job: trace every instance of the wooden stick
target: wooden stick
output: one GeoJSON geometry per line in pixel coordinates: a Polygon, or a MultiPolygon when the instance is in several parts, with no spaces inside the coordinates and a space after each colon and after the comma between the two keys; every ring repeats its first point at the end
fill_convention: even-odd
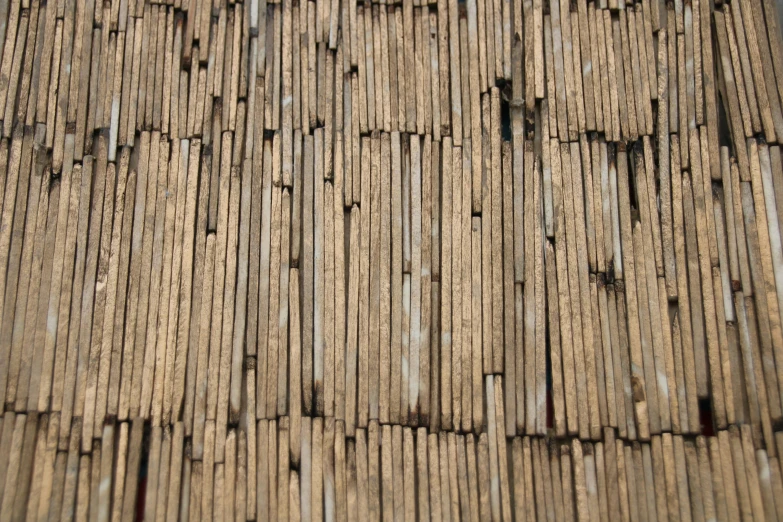
{"type": "Polygon", "coordinates": [[[586,1],[580,1],[577,5],[577,11],[580,40],[580,51],[581,65],[580,70],[582,78],[580,93],[584,98],[582,104],[584,108],[585,118],[585,127],[587,131],[596,130],[596,113],[600,110],[595,103],[594,88],[594,72],[599,69],[593,65],[594,60],[599,65],[599,56],[593,56],[588,21],[588,9],[586,1]]]}

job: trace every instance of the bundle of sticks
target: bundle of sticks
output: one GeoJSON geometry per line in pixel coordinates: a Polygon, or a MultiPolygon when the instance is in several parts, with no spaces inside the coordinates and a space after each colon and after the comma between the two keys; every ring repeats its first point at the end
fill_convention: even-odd
{"type": "Polygon", "coordinates": [[[427,520],[783,520],[783,328],[783,32],[775,0],[243,0],[0,0],[0,520],[427,520]]]}

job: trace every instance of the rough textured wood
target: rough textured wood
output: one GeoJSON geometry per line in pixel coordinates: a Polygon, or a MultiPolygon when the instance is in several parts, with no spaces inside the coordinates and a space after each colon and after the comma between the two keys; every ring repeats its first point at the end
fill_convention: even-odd
{"type": "Polygon", "coordinates": [[[664,8],[659,0],[405,0],[399,4],[328,0],[182,1],[10,0],[0,5],[0,519],[231,520],[395,519],[772,520],[783,511],[779,426],[783,416],[783,187],[779,141],[783,131],[783,39],[776,2],[675,0],[664,8]]]}

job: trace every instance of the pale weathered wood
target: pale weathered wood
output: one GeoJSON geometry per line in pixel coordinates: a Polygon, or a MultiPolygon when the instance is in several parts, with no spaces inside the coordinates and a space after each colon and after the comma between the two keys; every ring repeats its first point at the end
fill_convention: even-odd
{"type": "Polygon", "coordinates": [[[777,518],[783,492],[775,429],[781,419],[783,277],[780,160],[782,39],[773,2],[673,1],[663,14],[660,1],[404,0],[401,4],[287,0],[119,2],[11,0],[0,11],[0,519],[133,519],[136,514],[142,462],[146,463],[145,519],[442,519],[719,520],[777,518]],[[722,147],[720,99],[731,146],[722,147]],[[698,435],[710,421],[715,435],[698,435]]]}

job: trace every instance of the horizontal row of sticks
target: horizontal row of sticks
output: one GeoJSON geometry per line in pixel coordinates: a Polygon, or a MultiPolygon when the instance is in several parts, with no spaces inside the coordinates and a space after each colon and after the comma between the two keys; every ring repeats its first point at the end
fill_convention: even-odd
{"type": "Polygon", "coordinates": [[[68,449],[57,450],[61,414],[6,414],[0,421],[0,507],[0,518],[7,520],[156,520],[457,520],[778,520],[783,514],[783,481],[779,460],[754,446],[749,426],[732,427],[713,436],[686,437],[665,433],[645,442],[626,443],[616,437],[613,428],[605,428],[602,441],[596,443],[521,436],[507,439],[503,433],[502,377],[486,377],[488,400],[494,394],[497,425],[480,434],[428,433],[426,428],[380,425],[374,420],[347,439],[344,422],[330,417],[302,417],[298,426],[287,416],[231,429],[217,440],[214,420],[206,422],[206,440],[225,448],[221,457],[207,449],[199,460],[181,422],[172,426],[145,428],[144,419],[104,425],[101,436],[91,441],[90,453],[79,452],[80,422],[75,420],[68,449]]]}
{"type": "MultiPolygon", "coordinates": [[[[209,4],[176,1],[170,6],[133,0],[96,6],[94,0],[59,0],[52,5],[33,0],[16,0],[0,6],[0,118],[3,136],[10,139],[17,125],[32,127],[38,143],[52,151],[52,172],[59,173],[64,165],[91,153],[95,132],[108,128],[110,162],[122,145],[132,146],[141,130],[157,130],[171,138],[203,138],[205,145],[218,141],[223,130],[241,133],[239,159],[251,155],[256,131],[283,130],[283,153],[290,163],[293,129],[309,134],[315,127],[324,127],[327,155],[332,151],[335,131],[343,130],[352,143],[373,130],[431,134],[437,142],[449,134],[457,147],[472,136],[477,156],[481,157],[482,96],[497,84],[505,87],[515,133],[525,134],[525,117],[531,125],[544,99],[549,107],[549,136],[575,142],[585,132],[605,133],[608,141],[633,140],[656,133],[656,124],[684,137],[694,126],[707,126],[711,147],[718,147],[718,83],[731,84],[722,101],[728,105],[735,140],[762,132],[770,144],[783,132],[781,105],[783,49],[772,1],[739,0],[718,8],[713,21],[711,1],[676,2],[665,8],[660,0],[643,0],[617,12],[580,0],[573,7],[564,0],[478,0],[462,5],[455,0],[431,6],[410,2],[388,6],[332,1],[209,4]]],[[[688,150],[683,151],[682,168],[688,168],[688,150]]]]}
{"type": "Polygon", "coordinates": [[[362,139],[360,193],[348,214],[341,200],[344,168],[322,184],[322,129],[298,142],[290,188],[281,177],[278,134],[265,142],[261,176],[241,176],[238,166],[231,166],[232,134],[223,134],[215,233],[208,226],[211,195],[210,157],[198,139],[171,144],[157,133],[141,133],[137,171],[128,169],[133,153],[124,147],[118,169],[106,159],[105,136],[97,136],[98,155],[50,179],[43,154],[28,133],[11,148],[8,192],[27,195],[2,214],[35,216],[35,222],[15,219],[4,237],[22,238],[3,253],[9,261],[6,294],[17,298],[5,310],[0,336],[8,353],[4,404],[17,411],[62,411],[65,418],[84,417],[85,438],[99,435],[105,418],[150,418],[156,426],[180,420],[199,437],[204,418],[233,422],[247,409],[261,419],[294,414],[288,407],[345,420],[350,431],[370,420],[480,432],[484,423],[481,376],[506,371],[507,435],[547,432],[547,395],[552,392],[555,434],[598,438],[603,426],[619,427],[621,437],[648,439],[650,433],[700,431],[698,397],[711,397],[717,427],[748,421],[769,442],[780,415],[779,364],[778,349],[769,332],[779,332],[779,303],[775,288],[780,237],[780,149],[750,139],[751,181],[744,181],[726,147],[721,148],[722,189],[695,166],[708,163],[705,133],[691,132],[691,170],[680,172],[675,153],[662,190],[660,218],[654,199],[655,185],[649,139],[630,151],[602,140],[548,141],[541,162],[526,141],[524,195],[516,193],[510,143],[501,143],[502,165],[485,185],[487,220],[470,212],[471,155],[446,138],[441,146],[427,137],[379,133],[362,139]],[[58,317],[55,330],[46,318],[58,317]]]}

